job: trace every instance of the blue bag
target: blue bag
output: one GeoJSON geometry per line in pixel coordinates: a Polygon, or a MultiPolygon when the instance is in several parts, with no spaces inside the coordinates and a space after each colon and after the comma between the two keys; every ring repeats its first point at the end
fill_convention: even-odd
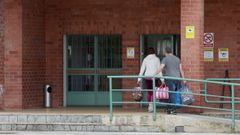
{"type": "Polygon", "coordinates": [[[181,95],[177,90],[177,93],[175,93],[175,104],[177,105],[181,105],[182,104],[181,95]]]}
{"type": "Polygon", "coordinates": [[[177,93],[172,93],[170,97],[171,101],[171,103],[174,103],[175,105],[175,107],[176,109],[181,107],[182,102],[181,97],[181,93],[178,91],[175,92],[177,93]]]}

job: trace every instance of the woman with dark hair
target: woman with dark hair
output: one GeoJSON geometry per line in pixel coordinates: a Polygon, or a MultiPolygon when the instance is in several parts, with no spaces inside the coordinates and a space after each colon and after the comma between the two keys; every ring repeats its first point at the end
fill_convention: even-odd
{"type": "MultiPolygon", "coordinates": [[[[160,64],[160,60],[155,54],[155,52],[153,48],[148,48],[147,51],[147,55],[144,59],[142,63],[139,75],[140,76],[144,75],[145,76],[153,76],[158,75],[162,76],[162,72],[159,72],[160,64]]],[[[153,97],[152,86],[153,82],[152,78],[144,78],[145,84],[146,84],[146,88],[149,90],[148,93],[147,99],[148,101],[148,111],[151,112],[153,111],[153,103],[152,105],[153,97]]],[[[140,84],[141,78],[138,78],[138,82],[136,83],[140,84]]],[[[158,81],[156,78],[155,83],[159,82],[158,81]]]]}

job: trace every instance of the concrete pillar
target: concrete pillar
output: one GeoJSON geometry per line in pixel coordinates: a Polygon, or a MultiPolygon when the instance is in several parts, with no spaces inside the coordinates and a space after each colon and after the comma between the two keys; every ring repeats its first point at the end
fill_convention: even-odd
{"type": "MultiPolygon", "coordinates": [[[[203,79],[204,78],[204,74],[203,51],[203,43],[204,23],[204,0],[181,0],[181,56],[184,72],[185,70],[185,78],[203,79]],[[189,26],[190,26],[188,30],[185,29],[189,26]]],[[[193,84],[191,85],[191,89],[198,90],[200,90],[201,86],[200,83],[196,83],[198,84],[193,84]]],[[[201,103],[199,96],[194,96],[197,97],[197,104],[201,103]]]]}
{"type": "Polygon", "coordinates": [[[22,108],[22,91],[23,87],[22,82],[22,33],[22,0],[4,0],[4,32],[4,87],[5,91],[4,96],[4,102],[3,107],[6,108],[22,108]]]}
{"type": "Polygon", "coordinates": [[[3,5],[3,1],[1,0],[0,3],[0,108],[2,108],[3,104],[3,96],[2,98],[3,93],[4,77],[4,43],[3,45],[4,39],[4,17],[3,10],[4,12],[3,5]]]}

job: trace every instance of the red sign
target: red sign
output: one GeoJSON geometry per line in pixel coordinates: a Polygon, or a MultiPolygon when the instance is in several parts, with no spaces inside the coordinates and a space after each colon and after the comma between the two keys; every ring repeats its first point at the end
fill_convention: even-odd
{"type": "Polygon", "coordinates": [[[206,47],[213,48],[214,46],[214,33],[204,33],[204,40],[203,38],[204,42],[203,41],[204,47],[206,47]]]}

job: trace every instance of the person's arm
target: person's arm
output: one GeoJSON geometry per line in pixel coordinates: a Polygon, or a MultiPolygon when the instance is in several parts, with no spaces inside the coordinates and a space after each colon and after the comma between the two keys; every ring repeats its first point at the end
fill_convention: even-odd
{"type": "MultiPolygon", "coordinates": [[[[162,75],[163,77],[162,72],[160,68],[161,64],[159,59],[158,57],[157,66],[157,74],[155,75],[162,77],[162,75]]],[[[162,81],[160,82],[164,82],[164,79],[163,78],[159,79],[162,81]]]]}
{"type": "MultiPolygon", "coordinates": [[[[145,71],[146,67],[146,64],[145,59],[144,59],[142,64],[140,70],[139,76],[142,76],[145,71]]],[[[139,84],[142,78],[138,78],[137,84],[138,83],[139,84]]]]}
{"type": "MultiPolygon", "coordinates": [[[[164,76],[162,74],[162,72],[165,66],[165,64],[160,64],[159,71],[158,75],[160,76],[164,76]]],[[[161,82],[164,83],[164,79],[161,79],[161,82]]]]}
{"type": "MultiPolygon", "coordinates": [[[[185,78],[183,69],[181,63],[180,63],[179,67],[180,65],[180,69],[181,77],[184,78],[185,78]]],[[[185,83],[186,83],[186,81],[182,81],[185,83]]]]}

